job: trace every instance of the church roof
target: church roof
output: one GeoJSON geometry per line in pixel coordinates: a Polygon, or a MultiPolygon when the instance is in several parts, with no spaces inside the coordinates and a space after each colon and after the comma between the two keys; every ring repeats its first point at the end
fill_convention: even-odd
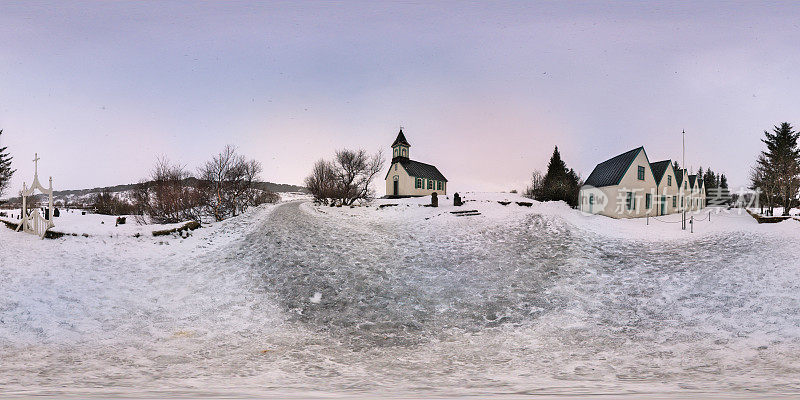
{"type": "MultiPolygon", "coordinates": [[[[438,180],[446,182],[448,181],[440,171],[435,166],[428,164],[407,159],[400,159],[396,161],[401,164],[408,174],[413,177],[420,178],[424,178],[432,180],[438,180]]],[[[390,170],[385,177],[388,177],[391,171],[391,167],[390,170]]]]}
{"type": "Polygon", "coordinates": [[[411,146],[406,139],[401,128],[397,137],[393,144],[390,146],[393,147],[399,144],[402,144],[410,147],[411,146]]]}
{"type": "Polygon", "coordinates": [[[603,162],[597,165],[586,180],[585,185],[600,187],[618,185],[632,163],[635,159],[639,152],[644,150],[642,146],[621,154],[603,162]]]}
{"type": "Polygon", "coordinates": [[[650,163],[651,169],[653,174],[655,178],[656,184],[658,185],[662,179],[666,171],[671,165],[671,160],[657,161],[659,162],[650,163]]]}

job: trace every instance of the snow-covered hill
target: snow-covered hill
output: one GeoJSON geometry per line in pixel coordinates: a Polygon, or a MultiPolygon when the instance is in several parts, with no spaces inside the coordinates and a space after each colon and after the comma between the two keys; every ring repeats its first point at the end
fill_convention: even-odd
{"type": "Polygon", "coordinates": [[[44,241],[0,228],[0,382],[4,395],[138,396],[177,393],[193,398],[201,395],[306,397],[322,392],[351,396],[494,396],[500,394],[657,394],[663,397],[691,397],[714,393],[751,398],[771,393],[800,394],[800,313],[799,222],[759,225],[748,215],[698,213],[694,234],[680,230],[676,215],[656,220],[618,220],[582,214],[559,203],[517,205],[523,198],[501,193],[465,193],[463,209],[477,210],[480,215],[457,218],[451,199],[441,198],[439,208],[422,207],[428,198],[377,201],[368,207],[321,207],[303,199],[259,207],[244,215],[194,232],[190,238],[74,237],[44,241]]]}

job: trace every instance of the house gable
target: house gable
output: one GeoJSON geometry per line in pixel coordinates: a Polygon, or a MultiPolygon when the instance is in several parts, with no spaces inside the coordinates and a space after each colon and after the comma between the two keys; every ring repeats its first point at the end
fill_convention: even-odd
{"type": "Polygon", "coordinates": [[[660,185],[662,180],[666,176],[668,171],[672,168],[671,160],[664,160],[656,162],[650,164],[656,184],[660,185]]]}
{"type": "Polygon", "coordinates": [[[410,176],[411,176],[408,172],[403,166],[401,162],[394,162],[390,167],[385,177],[385,181],[389,179],[390,175],[395,175],[397,170],[398,171],[402,171],[405,175],[410,176]]]}
{"type": "Polygon", "coordinates": [[[622,180],[628,172],[632,164],[640,152],[644,152],[644,147],[638,147],[607,160],[598,164],[594,169],[586,180],[584,185],[599,187],[619,185],[622,180]]]}
{"type": "Polygon", "coordinates": [[[624,173],[616,184],[616,186],[622,185],[634,187],[638,187],[642,184],[648,184],[652,183],[655,187],[655,179],[646,153],[643,147],[640,147],[635,157],[632,158],[628,164],[624,173]],[[639,167],[643,167],[643,179],[639,179],[639,167]]]}

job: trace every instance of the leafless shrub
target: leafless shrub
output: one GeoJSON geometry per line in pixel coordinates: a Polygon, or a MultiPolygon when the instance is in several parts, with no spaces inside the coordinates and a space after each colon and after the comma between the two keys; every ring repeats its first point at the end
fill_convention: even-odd
{"type": "Polygon", "coordinates": [[[383,168],[383,155],[380,151],[371,157],[364,149],[352,150],[345,149],[337,151],[333,161],[320,160],[316,162],[311,174],[306,178],[305,183],[317,203],[328,205],[351,205],[358,201],[369,201],[374,199],[374,192],[371,188],[371,184],[383,168]]]}
{"type": "Polygon", "coordinates": [[[98,214],[111,215],[126,215],[132,212],[134,208],[132,204],[125,200],[118,197],[106,189],[95,195],[92,206],[98,214]]]}
{"type": "MultiPolygon", "coordinates": [[[[198,189],[187,184],[187,179],[192,176],[186,171],[184,166],[171,164],[166,158],[159,158],[150,175],[150,181],[139,183],[133,193],[134,203],[134,211],[142,216],[147,215],[153,223],[174,223],[190,220],[199,221],[200,217],[201,194],[198,189]]],[[[138,222],[144,218],[137,218],[138,222]]]]}
{"type": "Polygon", "coordinates": [[[530,185],[526,187],[525,191],[523,192],[523,196],[529,198],[534,199],[542,189],[543,185],[544,177],[540,171],[534,170],[532,174],[531,181],[530,185]]]}
{"type": "Polygon", "coordinates": [[[259,176],[262,171],[262,165],[257,160],[246,160],[243,155],[238,154],[235,147],[228,145],[220,153],[205,164],[199,171],[200,185],[202,197],[202,204],[205,210],[218,221],[243,213],[250,207],[265,203],[277,201],[277,195],[271,192],[257,188],[259,176]]]}

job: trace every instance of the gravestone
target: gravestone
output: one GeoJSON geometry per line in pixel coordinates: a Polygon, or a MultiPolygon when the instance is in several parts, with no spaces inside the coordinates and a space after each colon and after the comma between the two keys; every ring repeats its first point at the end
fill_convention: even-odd
{"type": "Polygon", "coordinates": [[[459,206],[463,205],[463,203],[459,194],[458,193],[454,193],[454,206],[459,206]]]}
{"type": "Polygon", "coordinates": [[[438,207],[438,196],[436,192],[433,192],[431,196],[431,206],[434,207],[438,207]]]}
{"type": "Polygon", "coordinates": [[[54,217],[60,217],[60,212],[58,208],[55,208],[53,214],[54,217]]]}

